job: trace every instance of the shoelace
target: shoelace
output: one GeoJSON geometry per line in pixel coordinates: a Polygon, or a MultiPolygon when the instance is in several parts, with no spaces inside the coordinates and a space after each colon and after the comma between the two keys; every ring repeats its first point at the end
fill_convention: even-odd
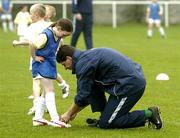
{"type": "Polygon", "coordinates": [[[156,129],[156,125],[152,123],[149,121],[148,122],[148,127],[151,128],[156,129]]]}

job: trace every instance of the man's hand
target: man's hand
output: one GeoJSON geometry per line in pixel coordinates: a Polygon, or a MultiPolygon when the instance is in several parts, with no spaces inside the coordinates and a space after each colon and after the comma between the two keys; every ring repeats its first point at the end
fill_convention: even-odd
{"type": "Polygon", "coordinates": [[[67,112],[64,113],[61,117],[60,121],[67,123],[71,120],[73,120],[76,116],[78,112],[79,112],[87,106],[81,107],[76,104],[74,102],[70,107],[67,112]]]}
{"type": "Polygon", "coordinates": [[[34,60],[41,63],[44,61],[44,58],[40,56],[35,56],[35,59],[34,60]]]}
{"type": "Polygon", "coordinates": [[[67,123],[69,122],[71,118],[68,114],[68,112],[66,112],[62,115],[61,116],[60,121],[67,123]]]}
{"type": "Polygon", "coordinates": [[[80,13],[76,13],[75,15],[77,20],[82,20],[82,15],[80,13]]]}
{"type": "Polygon", "coordinates": [[[77,114],[73,114],[75,115],[71,116],[70,121],[73,121],[75,118],[77,114]]]}

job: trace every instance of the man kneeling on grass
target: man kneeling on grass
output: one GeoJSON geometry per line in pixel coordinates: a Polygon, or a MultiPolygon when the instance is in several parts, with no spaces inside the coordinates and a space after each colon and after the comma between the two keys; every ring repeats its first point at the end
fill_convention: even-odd
{"type": "Polygon", "coordinates": [[[137,110],[130,112],[132,108],[139,100],[142,96],[145,90],[146,82],[140,65],[135,63],[130,59],[122,54],[118,52],[108,48],[98,48],[85,51],[80,51],[71,46],[65,45],[60,47],[56,58],[57,62],[62,64],[66,69],[72,70],[72,74],[76,74],[77,80],[77,93],[74,102],[67,111],[61,117],[61,121],[68,122],[75,118],[76,114],[88,105],[91,105],[92,112],[101,112],[101,115],[99,119],[87,119],[87,123],[91,126],[95,126],[106,129],[113,128],[129,128],[145,126],[145,123],[148,122],[157,129],[161,129],[162,123],[160,116],[159,108],[155,106],[149,108],[145,110],[137,110]],[[106,100],[105,93],[106,91],[109,95],[108,101],[106,100]]]}

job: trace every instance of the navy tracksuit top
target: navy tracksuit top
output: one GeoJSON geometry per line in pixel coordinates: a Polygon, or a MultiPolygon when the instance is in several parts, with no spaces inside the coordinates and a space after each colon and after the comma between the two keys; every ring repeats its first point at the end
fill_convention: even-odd
{"type": "Polygon", "coordinates": [[[145,87],[146,83],[141,66],[122,54],[118,52],[108,48],[93,48],[95,49],[88,50],[83,52],[81,51],[76,50],[73,56],[73,73],[75,73],[77,78],[77,94],[75,97],[75,103],[79,106],[84,106],[90,104],[92,101],[90,97],[94,90],[93,91],[94,86],[98,86],[97,87],[105,92],[109,93],[110,95],[119,96],[125,95],[132,94],[136,91],[140,90],[145,87]]]}

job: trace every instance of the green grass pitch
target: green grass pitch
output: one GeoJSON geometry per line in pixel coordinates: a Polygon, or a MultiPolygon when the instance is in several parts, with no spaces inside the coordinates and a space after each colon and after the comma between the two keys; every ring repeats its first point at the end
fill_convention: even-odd
{"type": "MultiPolygon", "coordinates": [[[[133,109],[145,109],[150,106],[154,105],[158,105],[161,109],[163,121],[163,128],[160,130],[154,130],[147,127],[128,129],[123,129],[103,130],[96,128],[87,127],[85,122],[86,118],[91,117],[97,118],[100,115],[97,113],[93,114],[89,107],[79,113],[75,120],[71,122],[72,128],[65,129],[53,128],[48,126],[40,127],[32,127],[32,116],[28,116],[27,113],[28,109],[32,106],[32,102],[26,98],[31,94],[32,88],[31,74],[28,69],[29,63],[29,51],[28,47],[12,48],[12,40],[17,39],[16,33],[4,33],[0,28],[0,138],[14,138],[32,137],[37,138],[41,137],[76,138],[129,138],[134,137],[151,138],[162,137],[175,138],[180,137],[180,78],[180,42],[179,44],[180,36],[180,26],[171,26],[165,29],[167,33],[167,39],[162,39],[157,30],[154,31],[154,35],[152,39],[146,39],[146,26],[138,24],[129,24],[125,25],[120,25],[116,30],[109,26],[94,26],[93,35],[94,47],[109,47],[120,51],[135,61],[141,64],[143,68],[147,81],[147,87],[143,97],[141,99],[135,106],[133,109]],[[166,73],[170,76],[170,81],[156,81],[155,78],[157,74],[162,72],[166,73]]],[[[72,75],[70,71],[65,71],[61,65],[58,65],[58,70],[70,85],[70,96],[65,101],[61,97],[61,91],[55,82],[57,109],[59,114],[61,114],[66,111],[73,101],[73,98],[76,92],[76,79],[74,75],[72,75]]],[[[82,36],[78,42],[78,48],[83,50],[85,49],[83,37],[82,36]]],[[[64,40],[66,44],[69,44],[70,38],[64,40]]],[[[49,115],[46,113],[45,118],[49,119],[49,115]]]]}

